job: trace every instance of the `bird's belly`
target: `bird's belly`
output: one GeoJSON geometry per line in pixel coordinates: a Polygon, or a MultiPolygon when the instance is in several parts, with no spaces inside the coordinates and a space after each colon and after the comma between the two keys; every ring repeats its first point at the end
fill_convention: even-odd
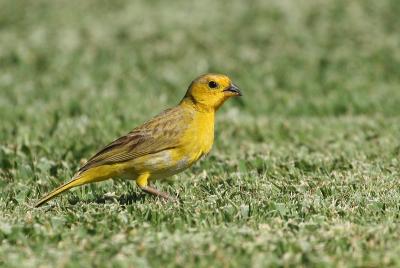
{"type": "Polygon", "coordinates": [[[136,160],[135,166],[139,166],[141,167],[138,173],[147,172],[151,173],[151,178],[156,179],[161,178],[165,178],[172,175],[176,174],[186,169],[192,165],[195,161],[191,157],[187,156],[181,156],[172,150],[166,150],[157,153],[142,157],[136,160]]]}

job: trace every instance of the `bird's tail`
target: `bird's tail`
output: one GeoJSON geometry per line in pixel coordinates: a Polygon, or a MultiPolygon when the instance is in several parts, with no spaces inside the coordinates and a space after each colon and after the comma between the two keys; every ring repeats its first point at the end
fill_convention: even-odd
{"type": "Polygon", "coordinates": [[[66,191],[74,187],[89,183],[92,182],[100,180],[96,178],[95,179],[92,172],[84,172],[80,174],[78,174],[71,179],[72,180],[60,186],[40,199],[35,205],[35,207],[39,207],[53,198],[66,191]]]}

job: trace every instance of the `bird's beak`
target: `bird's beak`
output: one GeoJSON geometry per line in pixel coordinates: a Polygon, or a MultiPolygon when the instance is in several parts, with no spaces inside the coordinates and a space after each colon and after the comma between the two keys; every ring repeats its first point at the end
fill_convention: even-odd
{"type": "Polygon", "coordinates": [[[230,96],[242,96],[242,94],[240,90],[236,85],[232,83],[229,87],[222,91],[227,95],[230,96]]]}

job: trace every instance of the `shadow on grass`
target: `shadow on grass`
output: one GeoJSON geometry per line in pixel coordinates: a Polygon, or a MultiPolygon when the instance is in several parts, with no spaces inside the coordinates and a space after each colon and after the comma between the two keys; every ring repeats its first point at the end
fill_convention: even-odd
{"type": "Polygon", "coordinates": [[[99,204],[113,203],[117,203],[120,205],[127,205],[142,201],[145,199],[145,194],[141,193],[131,193],[127,194],[124,194],[120,196],[107,196],[109,195],[96,196],[92,198],[83,200],[81,199],[77,199],[69,200],[69,204],[72,205],[76,205],[81,203],[86,204],[96,203],[99,204]]]}

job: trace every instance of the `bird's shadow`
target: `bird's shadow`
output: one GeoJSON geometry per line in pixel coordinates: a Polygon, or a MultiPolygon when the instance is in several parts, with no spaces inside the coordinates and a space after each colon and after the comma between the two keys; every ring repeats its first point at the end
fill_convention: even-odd
{"type": "Polygon", "coordinates": [[[136,203],[144,200],[145,198],[145,194],[137,193],[130,193],[126,194],[123,194],[119,196],[112,196],[104,195],[94,196],[93,198],[82,200],[77,199],[75,200],[69,200],[70,205],[75,205],[80,203],[89,204],[94,204],[92,203],[101,204],[112,203],[116,203],[120,205],[128,205],[136,203]]]}

